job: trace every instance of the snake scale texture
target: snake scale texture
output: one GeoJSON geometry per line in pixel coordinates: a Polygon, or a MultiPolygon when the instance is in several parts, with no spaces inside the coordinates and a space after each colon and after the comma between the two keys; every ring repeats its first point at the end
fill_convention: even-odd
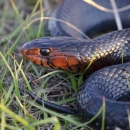
{"type": "MultiPolygon", "coordinates": [[[[72,114],[80,115],[80,117],[83,122],[87,122],[95,116],[102,106],[104,100],[105,102],[105,130],[113,130],[118,127],[124,130],[129,130],[130,127],[128,118],[130,109],[130,89],[129,85],[130,81],[130,10],[122,11],[119,13],[122,23],[124,30],[114,31],[112,30],[117,30],[115,21],[113,13],[104,12],[83,1],[79,0],[66,0],[56,8],[52,14],[53,18],[64,20],[67,22],[72,24],[92,38],[97,34],[112,31],[108,33],[92,39],[93,40],[88,40],[83,38],[82,34],[65,24],[54,20],[48,20],[48,32],[54,37],[45,37],[31,41],[26,43],[22,46],[21,51],[24,57],[37,64],[42,65],[46,67],[50,67],[54,69],[60,69],[70,71],[75,73],[82,72],[90,63],[93,59],[92,65],[88,69],[87,73],[91,74],[89,78],[85,81],[78,91],[77,96],[77,114],[73,110],[72,114]]],[[[102,121],[102,114],[100,114],[91,124],[92,127],[96,129],[101,129],[102,121]]],[[[110,1],[106,0],[95,0],[96,3],[107,8],[112,9],[110,1]]],[[[126,6],[130,4],[130,0],[117,0],[117,7],[121,9],[126,6]]],[[[53,110],[60,109],[59,112],[72,113],[66,108],[61,108],[53,104],[53,110]]],[[[29,93],[34,99],[35,97],[33,94],[29,92],[29,93]]],[[[51,104],[48,105],[50,109],[52,109],[51,104]]],[[[42,101],[37,100],[39,104],[42,101]]]]}

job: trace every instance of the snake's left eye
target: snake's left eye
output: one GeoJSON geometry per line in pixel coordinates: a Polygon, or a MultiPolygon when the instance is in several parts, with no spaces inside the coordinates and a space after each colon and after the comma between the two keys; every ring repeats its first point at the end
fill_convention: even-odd
{"type": "Polygon", "coordinates": [[[46,56],[48,56],[50,54],[50,50],[48,49],[43,49],[43,47],[40,51],[41,55],[46,56]]]}

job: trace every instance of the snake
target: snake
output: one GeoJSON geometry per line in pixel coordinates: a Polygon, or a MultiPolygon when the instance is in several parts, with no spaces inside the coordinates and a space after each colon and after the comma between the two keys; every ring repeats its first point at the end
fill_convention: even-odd
{"type": "MultiPolygon", "coordinates": [[[[81,32],[78,31],[64,23],[56,20],[49,20],[47,26],[50,36],[48,36],[33,40],[26,43],[21,47],[21,52],[24,57],[33,62],[39,65],[55,69],[68,71],[74,73],[83,72],[87,66],[89,66],[86,73],[90,74],[89,78],[86,79],[79,89],[76,95],[77,110],[73,110],[68,108],[44,101],[44,106],[55,111],[66,113],[79,116],[82,122],[86,122],[92,119],[99,111],[104,103],[105,105],[105,117],[104,122],[106,130],[112,130],[118,127],[124,130],[129,130],[130,126],[129,127],[130,95],[130,85],[129,87],[130,79],[130,33],[129,10],[123,10],[125,6],[129,5],[130,1],[128,0],[118,0],[116,4],[118,8],[121,21],[124,29],[118,30],[116,24],[114,14],[111,12],[106,12],[98,9],[91,5],[80,0],[65,0],[61,3],[55,8],[51,15],[54,18],[62,20],[66,22],[70,23],[93,39],[85,39],[81,32]],[[96,34],[100,34],[102,33],[106,33],[99,36],[95,36],[96,34]]],[[[102,123],[102,114],[101,112],[94,121],[90,124],[94,129],[101,129],[102,123]]],[[[104,7],[112,10],[112,6],[109,0],[95,0],[96,3],[104,7]]],[[[38,97],[35,101],[40,104],[43,104],[42,100],[38,97]]],[[[29,95],[34,99],[37,97],[34,94],[29,91],[29,95]]]]}

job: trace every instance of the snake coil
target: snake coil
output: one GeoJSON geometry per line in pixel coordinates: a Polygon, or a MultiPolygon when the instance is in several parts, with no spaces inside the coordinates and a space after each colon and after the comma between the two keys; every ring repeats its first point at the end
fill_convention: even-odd
{"type": "MultiPolygon", "coordinates": [[[[50,67],[54,69],[60,69],[70,71],[75,73],[78,72],[82,72],[91,61],[94,55],[95,55],[93,62],[87,72],[91,75],[84,83],[79,90],[77,94],[77,111],[72,110],[46,102],[44,102],[45,106],[49,108],[57,111],[62,112],[79,115],[84,123],[94,117],[100,109],[103,103],[103,98],[105,101],[105,130],[111,130],[115,128],[115,127],[119,127],[124,130],[129,130],[129,125],[128,114],[130,107],[130,93],[129,89],[130,77],[130,21],[129,17],[130,11],[126,10],[119,13],[122,22],[123,28],[128,28],[123,30],[115,31],[111,32],[90,40],[83,39],[82,34],[76,31],[72,28],[63,23],[57,21],[51,20],[48,23],[48,28],[52,36],[60,36],[58,37],[46,37],[38,39],[28,42],[22,46],[21,51],[24,56],[31,61],[37,64],[42,65],[46,67],[50,67]]],[[[113,14],[106,12],[100,10],[80,0],[66,0],[56,8],[52,16],[58,19],[64,20],[67,22],[72,24],[91,37],[98,33],[109,31],[117,29],[113,14]]],[[[92,126],[96,129],[101,129],[102,119],[102,113],[92,122],[92,126]]],[[[130,4],[130,0],[117,0],[117,8],[122,8],[127,5],[130,4]]],[[[94,0],[99,4],[107,8],[112,8],[110,2],[107,0],[94,0]]],[[[35,96],[29,91],[29,94],[34,100],[35,96]]],[[[38,103],[42,104],[41,100],[37,98],[38,103]]]]}

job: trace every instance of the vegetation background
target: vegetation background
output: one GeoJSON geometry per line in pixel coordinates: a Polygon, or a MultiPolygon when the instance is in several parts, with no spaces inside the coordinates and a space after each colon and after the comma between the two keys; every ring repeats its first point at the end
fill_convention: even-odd
{"type": "MultiPolygon", "coordinates": [[[[47,109],[35,103],[31,99],[27,93],[27,90],[34,92],[37,96],[42,98],[42,100],[50,101],[55,103],[61,105],[71,108],[76,109],[75,96],[78,89],[77,82],[82,82],[74,75],[70,73],[62,71],[52,71],[51,69],[47,69],[41,66],[38,66],[23,58],[20,51],[21,46],[25,43],[29,41],[37,38],[44,37],[44,24],[48,21],[44,19],[45,14],[49,14],[57,4],[62,1],[54,0],[33,0],[29,1],[23,0],[0,0],[0,98],[1,96],[0,105],[0,119],[1,121],[0,126],[0,130],[6,130],[4,129],[15,130],[53,130],[53,129],[57,130],[78,129],[82,130],[85,129],[91,129],[87,125],[83,125],[78,117],[69,115],[60,114],[47,109]]],[[[79,79],[82,80],[82,75],[79,79]]]]}

